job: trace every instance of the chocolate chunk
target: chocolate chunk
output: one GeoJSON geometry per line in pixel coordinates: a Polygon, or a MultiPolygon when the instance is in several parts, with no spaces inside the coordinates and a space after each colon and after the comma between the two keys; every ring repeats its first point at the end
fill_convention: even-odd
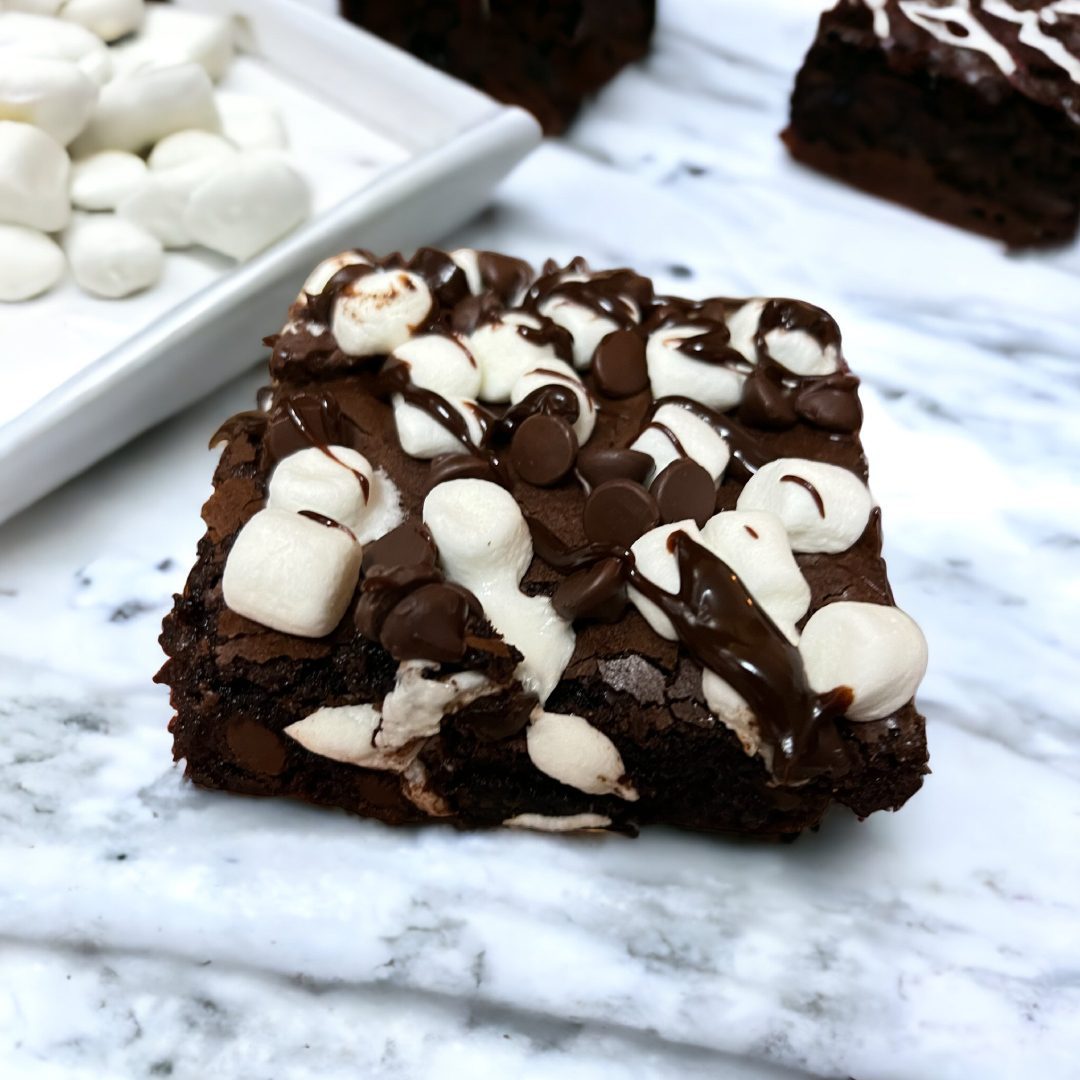
{"type": "Polygon", "coordinates": [[[644,391],[649,384],[644,340],[632,330],[616,330],[605,337],[597,348],[593,358],[592,371],[598,389],[603,395],[614,398],[626,398],[644,391]]]}
{"type": "Polygon", "coordinates": [[[577,437],[569,423],[559,417],[542,414],[535,414],[526,418],[516,430],[511,445],[511,461],[519,476],[528,483],[542,487],[554,485],[564,478],[573,468],[578,449],[577,437]]]}
{"type": "Polygon", "coordinates": [[[716,487],[708,472],[699,464],[687,458],[680,458],[669,465],[657,476],[649,489],[659,507],[661,519],[664,523],[672,523],[692,518],[700,528],[715,513],[716,499],[716,487]]]}
{"type": "Polygon", "coordinates": [[[467,591],[451,584],[435,583],[420,587],[398,602],[384,619],[378,639],[395,660],[430,660],[440,662],[460,661],[466,652],[466,627],[474,602],[467,591]]]}
{"type": "Polygon", "coordinates": [[[561,582],[554,595],[552,601],[558,614],[569,620],[584,619],[593,619],[604,622],[615,622],[623,615],[627,601],[624,568],[621,559],[609,558],[599,561],[587,568],[572,574],[561,582]]]}
{"type": "Polygon", "coordinates": [[[394,569],[402,567],[419,566],[435,567],[437,555],[436,547],[427,528],[414,520],[408,520],[364,548],[362,569],[365,576],[381,576],[394,569]]]}
{"type": "Polygon", "coordinates": [[[643,484],[653,465],[653,460],[649,455],[631,449],[617,448],[584,448],[577,458],[577,471],[592,489],[609,480],[624,479],[643,484]]]}
{"type": "Polygon", "coordinates": [[[628,547],[646,532],[660,524],[660,511],[656,499],[641,485],[629,480],[617,479],[603,483],[593,490],[586,501],[584,509],[584,529],[587,537],[595,543],[628,547]]]}
{"type": "Polygon", "coordinates": [[[276,776],[283,771],[287,758],[287,751],[280,737],[275,733],[261,726],[253,720],[242,717],[230,721],[226,729],[226,742],[234,761],[246,770],[255,774],[276,776]]]}

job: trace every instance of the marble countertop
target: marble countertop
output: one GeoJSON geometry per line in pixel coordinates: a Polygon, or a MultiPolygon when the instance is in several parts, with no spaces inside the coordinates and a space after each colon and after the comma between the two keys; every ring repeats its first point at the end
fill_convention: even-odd
{"type": "Polygon", "coordinates": [[[213,464],[205,440],[223,416],[250,404],[257,371],[142,438],[0,530],[0,1074],[12,1077],[402,1077],[638,1080],[651,1077],[1066,1078],[1080,1070],[1080,491],[1080,253],[1012,257],[988,243],[851,192],[788,163],[777,140],[792,75],[812,34],[816,5],[795,0],[665,0],[654,57],[617,79],[562,143],[549,143],[502,187],[492,208],[452,239],[538,258],[584,254],[597,265],[629,264],[686,293],[802,295],[833,311],[845,332],[845,353],[864,380],[867,445],[895,594],[930,638],[931,664],[919,701],[929,718],[933,774],[905,810],[860,823],[841,811],[792,846],[755,846],[652,829],[637,840],[389,829],[331,812],[194,791],[171,764],[166,693],[149,681],[159,664],[158,624],[192,559],[213,464]]]}

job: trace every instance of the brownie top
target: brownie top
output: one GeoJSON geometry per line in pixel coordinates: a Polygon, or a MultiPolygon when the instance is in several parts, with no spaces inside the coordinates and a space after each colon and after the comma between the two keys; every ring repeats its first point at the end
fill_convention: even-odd
{"type": "Polygon", "coordinates": [[[1041,103],[1064,111],[1075,123],[1080,124],[1080,0],[841,0],[836,9],[824,17],[823,26],[843,25],[854,32],[880,41],[895,66],[928,68],[940,74],[984,85],[986,94],[994,96],[994,85],[1010,86],[1041,103]]]}
{"type": "MultiPolygon", "coordinates": [[[[265,631],[266,655],[308,657],[314,640],[329,638],[334,649],[374,648],[399,665],[384,697],[323,707],[285,730],[313,753],[374,768],[405,768],[445,715],[481,711],[502,737],[527,729],[529,754],[540,770],[582,791],[637,798],[612,742],[590,723],[589,685],[679,715],[670,695],[700,724],[717,716],[783,785],[847,776],[855,743],[922,724],[910,701],[926,665],[925,643],[914,622],[892,605],[858,432],[863,414],[835,321],[819,307],[790,299],[689,299],[655,294],[651,280],[627,269],[594,271],[581,259],[535,272],[519,260],[489,252],[421,250],[410,259],[349,251],[321,263],[306,282],[281,333],[270,339],[273,381],[254,410],[228,421],[216,438],[257,446],[253,468],[208,504],[210,537],[226,557],[222,581],[223,619],[265,631]]],[[[259,661],[259,635],[244,630],[247,658],[259,661]]]]}

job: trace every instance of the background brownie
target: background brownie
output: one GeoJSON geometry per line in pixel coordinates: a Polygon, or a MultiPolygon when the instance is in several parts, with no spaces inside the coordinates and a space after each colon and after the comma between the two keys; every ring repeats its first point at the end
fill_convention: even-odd
{"type": "Polygon", "coordinates": [[[1080,12],[1074,4],[1051,0],[900,3],[895,0],[843,0],[821,18],[819,32],[795,84],[785,141],[796,159],[860,187],[948,222],[1022,246],[1060,243],[1075,236],[1080,212],[1080,12]]]}

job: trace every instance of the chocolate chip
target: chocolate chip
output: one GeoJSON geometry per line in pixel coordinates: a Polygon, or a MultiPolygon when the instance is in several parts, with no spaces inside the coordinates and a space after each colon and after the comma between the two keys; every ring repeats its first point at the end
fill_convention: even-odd
{"type": "Polygon", "coordinates": [[[708,472],[699,464],[687,458],[680,458],[668,465],[653,481],[650,490],[659,507],[661,518],[664,523],[672,523],[692,518],[700,528],[715,513],[716,487],[708,472]]]}
{"type": "Polygon", "coordinates": [[[795,407],[798,415],[817,426],[829,431],[846,434],[858,431],[861,426],[863,417],[861,404],[857,394],[858,380],[852,376],[845,379],[809,385],[796,396],[795,407]]]}
{"type": "Polygon", "coordinates": [[[436,583],[423,586],[410,593],[395,606],[386,617],[380,630],[380,641],[395,660],[430,660],[440,662],[449,662],[461,660],[466,651],[466,627],[473,605],[466,591],[450,584],[436,583]]]}
{"type": "Polygon", "coordinates": [[[410,519],[365,547],[362,562],[362,569],[365,576],[378,575],[390,569],[415,565],[434,566],[436,562],[436,547],[426,527],[410,519]]]}
{"type": "Polygon", "coordinates": [[[739,407],[739,417],[743,422],[759,428],[770,430],[783,430],[791,427],[796,423],[797,417],[794,404],[789,393],[777,377],[773,377],[762,367],[758,367],[745,382],[742,401],[739,407]]]}
{"type": "Polygon", "coordinates": [[[644,340],[632,330],[616,330],[605,337],[598,346],[593,358],[592,371],[598,389],[603,395],[613,398],[626,398],[644,391],[649,384],[644,340]]]}
{"type": "Polygon", "coordinates": [[[564,478],[573,467],[578,449],[577,438],[571,426],[559,417],[535,413],[523,421],[514,434],[511,446],[511,461],[519,476],[528,483],[542,487],[554,485],[564,478]]]}
{"type": "Polygon", "coordinates": [[[226,730],[226,740],[231,755],[240,766],[251,773],[274,776],[280,774],[285,768],[287,751],[280,737],[247,717],[231,720],[226,730]]]}
{"type": "Polygon", "coordinates": [[[518,733],[527,725],[530,715],[538,702],[533,694],[512,693],[483,697],[465,709],[447,718],[453,725],[467,728],[479,739],[486,742],[502,740],[518,733]]]}
{"type": "Polygon", "coordinates": [[[440,455],[432,461],[428,477],[428,490],[441,483],[456,479],[479,479],[498,483],[497,475],[488,460],[472,455],[452,453],[440,455]]]}
{"type": "Polygon", "coordinates": [[[569,620],[588,618],[606,622],[618,621],[626,607],[627,597],[623,563],[620,559],[610,558],[602,560],[587,568],[570,575],[561,582],[553,597],[553,605],[558,614],[569,620]]]}
{"type": "Polygon", "coordinates": [[[590,487],[594,488],[607,481],[617,479],[625,479],[640,483],[644,483],[646,477],[653,466],[653,460],[649,455],[631,449],[615,448],[585,448],[579,455],[577,461],[577,470],[590,487]]]}
{"type": "Polygon", "coordinates": [[[660,523],[660,512],[656,499],[638,483],[624,479],[616,479],[604,483],[595,488],[586,500],[584,511],[584,529],[587,537],[593,542],[628,547],[642,535],[660,523]]]}

